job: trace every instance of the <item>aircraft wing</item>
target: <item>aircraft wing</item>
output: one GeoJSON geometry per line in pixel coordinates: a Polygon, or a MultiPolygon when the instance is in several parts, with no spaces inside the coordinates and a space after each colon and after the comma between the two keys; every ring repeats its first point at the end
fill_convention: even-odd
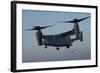
{"type": "Polygon", "coordinates": [[[60,34],[58,35],[62,37],[70,36],[74,34],[75,34],[74,31],[75,30],[70,30],[72,31],[68,31],[60,34]]]}

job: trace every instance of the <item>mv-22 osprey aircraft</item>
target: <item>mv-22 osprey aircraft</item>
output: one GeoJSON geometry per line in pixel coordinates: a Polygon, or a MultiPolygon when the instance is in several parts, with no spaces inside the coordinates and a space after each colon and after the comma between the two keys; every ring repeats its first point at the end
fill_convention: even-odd
{"type": "Polygon", "coordinates": [[[29,30],[37,30],[36,35],[38,45],[40,46],[44,45],[46,49],[48,47],[46,46],[51,46],[56,47],[57,50],[59,50],[59,47],[64,47],[68,48],[73,45],[72,44],[72,43],[77,40],[80,40],[82,43],[83,39],[83,35],[82,30],[81,32],[79,26],[78,22],[80,22],[88,18],[90,18],[90,16],[80,19],[76,19],[76,18],[71,21],[59,21],[59,23],[74,23],[74,26],[72,30],[64,32],[59,34],[51,35],[43,35],[42,31],[40,30],[50,27],[55,25],[53,25],[42,27],[38,26],[34,26],[34,28],[30,29],[26,29],[29,30]],[[75,35],[75,37],[73,38],[70,37],[73,35],[75,35]]]}

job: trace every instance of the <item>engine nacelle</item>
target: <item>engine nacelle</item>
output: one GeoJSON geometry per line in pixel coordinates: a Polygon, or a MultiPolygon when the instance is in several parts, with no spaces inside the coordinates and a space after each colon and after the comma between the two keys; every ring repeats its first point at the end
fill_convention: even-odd
{"type": "Polygon", "coordinates": [[[42,33],[39,29],[36,33],[36,36],[39,47],[40,46],[43,44],[42,41],[42,33]]]}
{"type": "Polygon", "coordinates": [[[80,31],[78,23],[74,23],[74,29],[73,27],[74,31],[75,35],[76,35],[76,39],[80,39],[79,38],[80,31]]]}

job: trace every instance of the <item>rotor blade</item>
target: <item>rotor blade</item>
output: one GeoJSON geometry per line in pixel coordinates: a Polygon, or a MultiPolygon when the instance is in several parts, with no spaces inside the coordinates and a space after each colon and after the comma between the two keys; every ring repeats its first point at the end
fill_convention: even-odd
{"type": "Polygon", "coordinates": [[[50,26],[40,27],[40,29],[42,29],[47,28],[55,25],[48,25],[50,26]]]}
{"type": "Polygon", "coordinates": [[[32,29],[26,29],[25,31],[35,30],[39,30],[49,27],[53,26],[55,25],[50,25],[48,26],[42,27],[38,26],[34,26],[34,28],[32,29]]]}
{"type": "Polygon", "coordinates": [[[78,19],[70,21],[58,21],[58,23],[70,23],[79,22],[84,20],[88,18],[90,18],[90,16],[80,19],[78,19]]]}
{"type": "Polygon", "coordinates": [[[26,29],[25,31],[36,30],[34,29],[26,29]]]}
{"type": "Polygon", "coordinates": [[[77,19],[78,22],[82,21],[88,18],[90,18],[90,16],[80,19],[77,19]]]}
{"type": "Polygon", "coordinates": [[[58,21],[58,23],[73,23],[75,21],[58,21]]]}

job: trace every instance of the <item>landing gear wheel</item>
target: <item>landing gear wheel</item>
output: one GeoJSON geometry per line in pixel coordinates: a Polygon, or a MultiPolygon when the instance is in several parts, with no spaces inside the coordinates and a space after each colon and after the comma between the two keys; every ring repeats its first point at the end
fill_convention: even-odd
{"type": "Polygon", "coordinates": [[[69,46],[66,47],[69,48],[69,46]]]}
{"type": "Polygon", "coordinates": [[[58,46],[56,49],[57,50],[59,50],[58,46]]]}
{"type": "Polygon", "coordinates": [[[44,47],[47,48],[47,46],[44,47]]]}

